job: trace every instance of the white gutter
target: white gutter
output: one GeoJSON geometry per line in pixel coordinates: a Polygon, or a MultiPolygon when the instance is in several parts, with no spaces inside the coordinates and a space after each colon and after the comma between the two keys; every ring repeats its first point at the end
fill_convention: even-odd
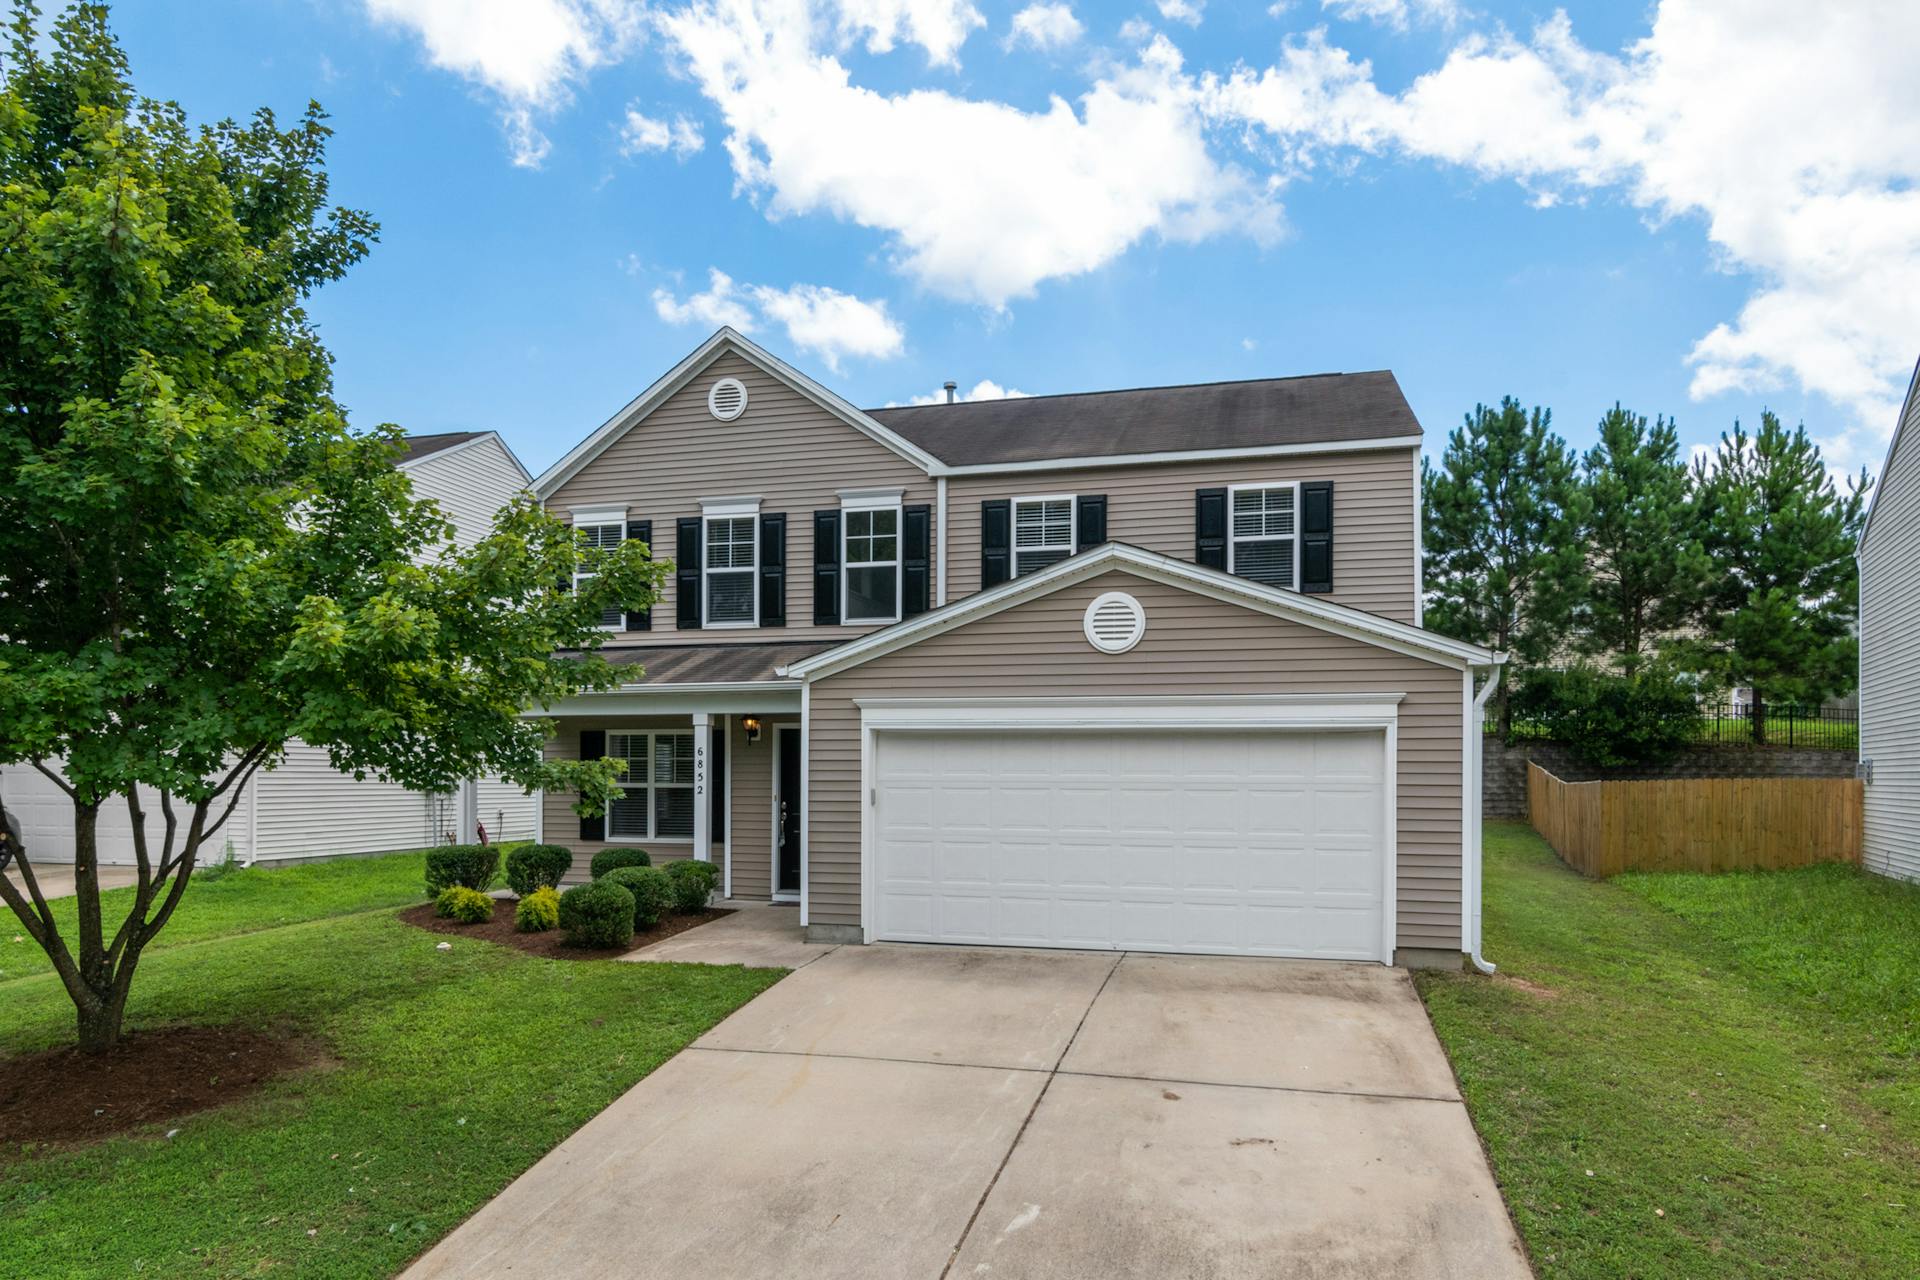
{"type": "Polygon", "coordinates": [[[1467,871],[1470,916],[1467,943],[1471,963],[1480,973],[1490,975],[1496,972],[1496,966],[1482,957],[1484,753],[1484,713],[1487,700],[1500,683],[1502,668],[1496,664],[1490,670],[1489,678],[1473,699],[1471,731],[1471,795],[1467,814],[1469,829],[1467,871]]]}

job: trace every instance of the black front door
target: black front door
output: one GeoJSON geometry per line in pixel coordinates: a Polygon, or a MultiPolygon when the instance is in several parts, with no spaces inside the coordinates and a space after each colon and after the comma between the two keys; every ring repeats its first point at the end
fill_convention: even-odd
{"type": "Polygon", "coordinates": [[[776,732],[778,818],[775,893],[798,893],[800,889],[801,865],[800,820],[800,744],[798,731],[776,732]]]}

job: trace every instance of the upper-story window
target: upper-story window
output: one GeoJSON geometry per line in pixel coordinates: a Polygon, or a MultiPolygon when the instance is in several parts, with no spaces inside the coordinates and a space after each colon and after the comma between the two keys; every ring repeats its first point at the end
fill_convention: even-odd
{"type": "Polygon", "coordinates": [[[1075,500],[1072,494],[1014,498],[1012,514],[1013,534],[1013,556],[1012,575],[1016,577],[1031,573],[1071,556],[1076,545],[1075,500]]]}
{"type": "Polygon", "coordinates": [[[847,623],[892,623],[901,618],[901,544],[902,522],[901,494],[897,491],[870,493],[842,493],[842,600],[842,620],[847,623]]]}
{"type": "Polygon", "coordinates": [[[1298,483],[1237,486],[1230,488],[1230,521],[1228,571],[1271,586],[1298,589],[1299,548],[1298,483]]]}
{"type": "Polygon", "coordinates": [[[756,515],[752,513],[716,515],[709,511],[705,518],[704,531],[705,546],[704,563],[705,625],[712,627],[750,627],[757,624],[757,599],[756,582],[757,556],[756,515]]]}
{"type": "MultiPolygon", "coordinates": [[[[575,529],[583,549],[614,550],[619,546],[625,535],[626,509],[611,509],[603,511],[577,511],[573,513],[575,529]]],[[[624,628],[624,611],[616,606],[603,611],[599,624],[602,630],[618,631],[624,628]]],[[[577,563],[573,579],[575,589],[595,576],[583,558],[577,563]]]]}

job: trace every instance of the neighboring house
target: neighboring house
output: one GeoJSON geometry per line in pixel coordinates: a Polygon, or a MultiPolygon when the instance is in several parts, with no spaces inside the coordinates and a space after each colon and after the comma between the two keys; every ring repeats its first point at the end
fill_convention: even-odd
{"type": "Polygon", "coordinates": [[[1391,373],[1374,372],[862,411],[729,329],[722,329],[539,478],[534,492],[598,546],[641,538],[676,566],[653,610],[608,612],[606,658],[634,669],[624,686],[545,709],[560,725],[551,752],[630,761],[624,794],[603,817],[578,817],[570,794],[546,796],[542,838],[574,847],[576,879],[592,853],[612,843],[721,862],[728,895],[796,902],[810,937],[1300,956],[1455,965],[1479,948],[1479,713],[1502,656],[1420,629],[1419,426],[1391,373]]]}
{"type": "MultiPolygon", "coordinates": [[[[484,824],[490,839],[527,838],[535,828],[535,798],[498,779],[480,779],[451,794],[425,794],[370,778],[358,781],[331,768],[325,750],[296,741],[276,768],[256,774],[220,837],[236,861],[247,864],[381,852],[437,844],[450,832],[471,832],[484,824]]],[[[496,432],[462,432],[408,437],[398,468],[410,475],[417,496],[436,499],[455,530],[453,543],[468,548],[489,531],[496,513],[531,483],[529,474],[496,432]]],[[[51,781],[29,766],[6,766],[0,773],[7,810],[18,818],[29,855],[35,862],[68,862],[74,854],[70,800],[51,781]]],[[[101,862],[128,865],[136,861],[125,807],[109,805],[98,819],[101,862]]],[[[157,813],[157,798],[145,807],[157,813]]]]}
{"type": "Polygon", "coordinates": [[[1859,571],[1859,742],[1865,784],[1863,862],[1870,871],[1920,881],[1920,372],[1917,368],[1871,501],[1857,554],[1859,571]]]}

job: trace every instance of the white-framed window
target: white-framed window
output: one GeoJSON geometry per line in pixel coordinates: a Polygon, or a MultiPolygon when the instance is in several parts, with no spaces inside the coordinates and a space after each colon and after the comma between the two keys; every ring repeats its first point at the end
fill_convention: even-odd
{"type": "Polygon", "coordinates": [[[704,516],[704,555],[703,559],[704,625],[710,628],[757,626],[758,605],[757,572],[758,518],[756,509],[748,511],[708,509],[704,516]]]}
{"type": "Polygon", "coordinates": [[[900,548],[902,509],[897,506],[853,509],[843,511],[843,621],[847,623],[890,623],[900,620],[901,580],[900,548]]]}
{"type": "MultiPolygon", "coordinates": [[[[624,509],[599,511],[577,511],[573,513],[575,530],[584,549],[614,550],[623,542],[626,524],[626,513],[624,509]]],[[[624,609],[611,607],[603,611],[599,625],[602,630],[619,631],[625,628],[624,609]]],[[[576,592],[582,583],[596,576],[587,567],[583,560],[576,563],[573,581],[576,592]]]]}
{"type": "Polygon", "coordinates": [[[1016,577],[1031,573],[1071,556],[1074,552],[1076,535],[1076,502],[1073,494],[1015,498],[1012,505],[1013,553],[1012,575],[1016,577]]]}
{"type": "Polygon", "coordinates": [[[627,762],[627,773],[621,780],[621,793],[609,806],[606,818],[606,838],[610,843],[629,840],[692,840],[694,817],[694,734],[690,731],[649,732],[607,732],[607,755],[627,762]]]}
{"type": "Polygon", "coordinates": [[[1229,493],[1229,572],[1270,586],[1297,589],[1299,568],[1299,484],[1295,482],[1271,484],[1231,486],[1229,493]]]}

